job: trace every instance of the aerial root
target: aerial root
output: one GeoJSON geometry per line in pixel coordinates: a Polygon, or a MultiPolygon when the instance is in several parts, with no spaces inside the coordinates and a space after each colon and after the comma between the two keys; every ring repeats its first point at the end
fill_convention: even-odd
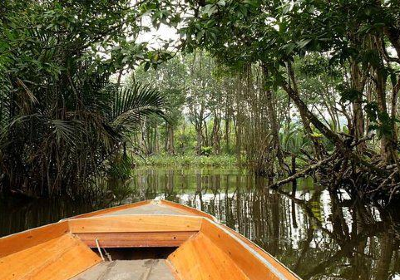
{"type": "Polygon", "coordinates": [[[291,175],[286,178],[269,185],[270,188],[278,188],[299,178],[318,175],[319,181],[328,186],[330,190],[345,189],[351,195],[356,195],[364,199],[377,202],[381,204],[386,205],[395,199],[400,199],[400,175],[397,163],[393,164],[385,165],[382,161],[374,163],[375,167],[371,169],[369,165],[365,165],[361,163],[355,158],[345,153],[336,152],[326,158],[318,161],[310,166],[291,175]],[[384,174],[380,170],[385,170],[384,174]]]}

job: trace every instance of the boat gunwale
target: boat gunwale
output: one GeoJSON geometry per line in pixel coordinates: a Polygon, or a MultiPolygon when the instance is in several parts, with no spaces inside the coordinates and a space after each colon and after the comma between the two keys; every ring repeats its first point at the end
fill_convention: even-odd
{"type": "Polygon", "coordinates": [[[276,258],[259,246],[244,236],[240,233],[228,227],[221,223],[208,220],[211,224],[219,228],[229,235],[229,236],[235,240],[241,245],[249,252],[256,257],[271,270],[272,273],[276,275],[279,279],[290,280],[286,276],[281,273],[272,263],[261,254],[258,250],[267,255],[274,261],[294,277],[294,279],[302,280],[298,275],[291,270],[285,265],[276,258]],[[256,248],[251,248],[254,246],[256,248]]]}
{"type": "MultiPolygon", "coordinates": [[[[219,222],[217,218],[201,210],[177,203],[170,201],[161,199],[159,200],[154,199],[152,200],[146,200],[129,204],[120,205],[112,207],[78,215],[63,219],[61,221],[65,220],[80,219],[87,218],[91,218],[108,214],[123,210],[137,208],[149,204],[153,204],[164,205],[171,208],[176,209],[184,213],[190,213],[194,215],[184,215],[187,216],[199,216],[207,218],[214,221],[219,222]]],[[[134,215],[133,213],[129,215],[134,215]]],[[[144,215],[146,214],[141,214],[144,215]]]]}
{"type": "Polygon", "coordinates": [[[68,222],[64,220],[60,220],[60,221],[53,223],[48,224],[33,228],[27,229],[23,231],[14,233],[6,236],[0,237],[0,248],[2,247],[2,243],[11,242],[16,242],[20,243],[22,241],[17,239],[19,238],[23,240],[27,239],[32,242],[25,243],[20,244],[16,250],[14,245],[7,254],[0,252],[0,259],[5,257],[36,246],[66,234],[70,233],[68,222]],[[47,239],[43,238],[43,234],[46,230],[46,228],[53,229],[58,226],[61,227],[59,233],[56,229],[55,234],[50,235],[47,239]],[[38,242],[35,238],[39,238],[38,242]],[[37,234],[40,236],[33,236],[37,234]],[[64,226],[66,228],[61,228],[64,226]]]}
{"type": "MultiPolygon", "coordinates": [[[[52,226],[59,224],[65,223],[68,224],[68,217],[67,219],[63,219],[53,223],[51,223],[36,227],[27,229],[22,231],[13,233],[5,236],[0,237],[0,241],[4,240],[4,239],[16,236],[22,234],[30,232],[52,226]]],[[[64,232],[67,233],[69,232],[64,232]]]]}
{"type": "Polygon", "coordinates": [[[74,216],[62,219],[61,221],[66,220],[77,219],[88,218],[102,215],[114,212],[116,211],[128,209],[135,208],[148,204],[149,204],[154,200],[145,200],[137,202],[110,207],[105,209],[101,209],[94,211],[86,213],[84,213],[74,216]]]}
{"type": "Polygon", "coordinates": [[[198,216],[203,216],[201,217],[207,218],[215,222],[220,223],[220,222],[216,217],[201,210],[191,207],[181,204],[166,200],[160,200],[160,203],[163,204],[182,210],[186,212],[192,213],[198,216]]]}

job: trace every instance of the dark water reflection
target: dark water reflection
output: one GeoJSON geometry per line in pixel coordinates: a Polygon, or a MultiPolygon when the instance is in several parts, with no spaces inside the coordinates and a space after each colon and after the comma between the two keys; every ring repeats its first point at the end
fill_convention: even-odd
{"type": "MultiPolygon", "coordinates": [[[[62,199],[51,201],[36,201],[28,204],[22,203],[0,201],[0,235],[5,235],[59,220],[63,218],[114,205],[134,202],[146,199],[163,198],[198,208],[215,216],[230,227],[238,231],[275,256],[304,279],[374,279],[379,280],[400,279],[400,213],[397,209],[385,210],[352,201],[344,194],[332,194],[308,180],[299,181],[295,198],[284,191],[278,192],[265,189],[265,179],[257,179],[238,170],[182,170],[142,169],[136,171],[135,177],[126,182],[108,182],[114,191],[105,198],[77,201],[62,199]]],[[[287,186],[288,193],[291,186],[287,186]]]]}

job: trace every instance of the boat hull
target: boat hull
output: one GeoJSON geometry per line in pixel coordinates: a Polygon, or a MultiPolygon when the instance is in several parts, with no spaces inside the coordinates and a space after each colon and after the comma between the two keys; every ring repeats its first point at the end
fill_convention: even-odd
{"type": "Polygon", "coordinates": [[[105,279],[118,279],[122,275],[129,275],[130,279],[148,274],[145,279],[179,279],[183,280],[212,279],[301,279],[269,254],[241,235],[218,222],[215,217],[195,209],[167,201],[145,201],[137,203],[98,211],[63,220],[58,223],[12,235],[0,239],[0,279],[50,279],[54,280],[77,279],[97,280],[99,275],[105,279]]]}

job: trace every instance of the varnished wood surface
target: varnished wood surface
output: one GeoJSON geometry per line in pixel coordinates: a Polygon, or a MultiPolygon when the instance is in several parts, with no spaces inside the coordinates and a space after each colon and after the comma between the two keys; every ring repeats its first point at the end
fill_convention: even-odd
{"type": "Polygon", "coordinates": [[[206,218],[207,218],[213,221],[217,221],[217,219],[215,217],[211,215],[201,211],[194,208],[189,207],[184,205],[169,201],[165,200],[161,200],[159,203],[162,205],[169,206],[176,209],[179,209],[184,212],[189,213],[196,216],[200,216],[206,218]]]}
{"type": "Polygon", "coordinates": [[[97,216],[105,215],[106,214],[121,210],[134,208],[151,203],[153,201],[151,200],[146,200],[144,201],[143,201],[131,204],[127,204],[119,206],[109,208],[96,211],[79,215],[70,218],[68,219],[87,218],[97,216]]]}
{"type": "Polygon", "coordinates": [[[101,248],[127,248],[134,247],[132,248],[141,247],[178,247],[192,236],[198,232],[196,231],[180,231],[176,232],[167,232],[125,233],[82,233],[76,234],[86,245],[92,248],[96,248],[96,238],[99,243],[101,248]]]}
{"type": "Polygon", "coordinates": [[[60,236],[68,232],[69,230],[68,223],[64,221],[64,222],[57,223],[33,229],[1,238],[0,239],[0,258],[14,253],[37,245],[44,242],[60,236]]]}
{"type": "Polygon", "coordinates": [[[190,280],[214,279],[218,280],[222,279],[237,280],[244,280],[248,279],[247,277],[225,252],[220,249],[206,236],[202,233],[199,233],[184,244],[168,257],[168,259],[174,268],[176,273],[180,279],[190,280]]]}
{"type": "Polygon", "coordinates": [[[5,280],[27,279],[34,280],[64,280],[72,277],[100,262],[101,260],[97,255],[78,239],[69,234],[65,234],[24,250],[11,254],[0,259],[0,279],[5,280]]]}
{"type": "Polygon", "coordinates": [[[173,207],[159,203],[147,203],[149,204],[142,205],[138,207],[123,209],[96,216],[96,217],[103,216],[110,216],[131,215],[184,215],[194,216],[190,212],[181,210],[181,209],[173,207]]]}
{"type": "Polygon", "coordinates": [[[172,268],[176,279],[189,280],[213,279],[220,280],[225,279],[278,280],[298,280],[299,278],[278,261],[253,243],[236,232],[218,223],[214,217],[192,208],[174,203],[163,201],[152,202],[146,201],[136,204],[128,205],[87,214],[50,225],[6,237],[0,239],[0,280],[22,279],[47,280],[53,279],[57,280],[68,279],[100,262],[100,258],[88,247],[96,248],[96,238],[103,248],[180,247],[174,253],[169,256],[167,263],[172,268]]]}
{"type": "Polygon", "coordinates": [[[234,235],[238,238],[243,242],[245,243],[255,251],[262,257],[266,260],[283,275],[286,279],[293,280],[299,280],[300,278],[291,271],[271,255],[260,248],[255,244],[248,239],[238,233],[230,228],[224,225],[219,225],[227,231],[234,235]]]}
{"type": "Polygon", "coordinates": [[[70,231],[73,233],[97,233],[104,232],[102,233],[111,232],[115,233],[119,232],[121,233],[138,232],[162,232],[169,231],[167,232],[176,231],[199,231],[201,226],[202,221],[201,217],[184,216],[144,215],[128,215],[124,216],[108,216],[76,219],[68,220],[70,231]]]}
{"type": "Polygon", "coordinates": [[[140,214],[139,208],[152,204],[156,206],[160,206],[159,213],[162,214],[163,212],[163,208],[167,207],[177,212],[182,214],[199,216],[207,218],[211,220],[216,221],[215,217],[211,215],[196,209],[183,205],[174,202],[163,200],[158,201],[150,200],[145,200],[137,203],[129,204],[124,205],[100,210],[89,213],[79,215],[71,218],[71,219],[84,218],[95,217],[107,215],[113,215],[118,212],[122,212],[129,213],[129,210],[133,210],[131,214],[135,214],[135,210],[136,208],[140,214]]]}
{"type": "Polygon", "coordinates": [[[229,255],[230,259],[246,274],[249,279],[261,279],[276,280],[281,279],[269,268],[252,252],[246,249],[242,244],[232,237],[225,231],[221,227],[214,224],[207,220],[204,220],[202,225],[201,232],[209,238],[212,242],[217,247],[226,254],[229,255]]]}

